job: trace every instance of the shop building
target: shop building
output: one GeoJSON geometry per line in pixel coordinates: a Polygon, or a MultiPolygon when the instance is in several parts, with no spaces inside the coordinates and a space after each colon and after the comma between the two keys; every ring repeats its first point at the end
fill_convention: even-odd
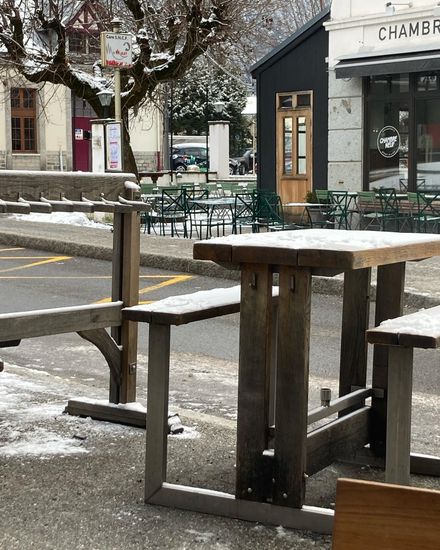
{"type": "Polygon", "coordinates": [[[410,3],[395,3],[376,0],[334,0],[330,9],[323,12],[253,68],[253,74],[257,81],[259,123],[260,186],[278,190],[285,201],[304,199],[302,172],[307,172],[307,188],[319,188],[357,190],[390,187],[403,191],[440,190],[440,57],[438,47],[440,36],[440,6],[432,1],[416,0],[410,3]],[[305,150],[301,141],[299,125],[283,119],[283,113],[289,118],[290,114],[284,111],[279,99],[285,93],[292,96],[308,93],[310,97],[310,126],[306,125],[305,150]],[[326,96],[321,92],[324,78],[327,84],[326,96]],[[271,75],[278,73],[280,78],[270,83],[271,75]],[[309,51],[303,55],[302,44],[309,51]],[[323,123],[323,108],[327,113],[323,123]]]}

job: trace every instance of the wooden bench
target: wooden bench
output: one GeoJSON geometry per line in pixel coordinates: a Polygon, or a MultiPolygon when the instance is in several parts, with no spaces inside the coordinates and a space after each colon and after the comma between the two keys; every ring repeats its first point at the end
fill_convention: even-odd
{"type": "MultiPolygon", "coordinates": [[[[179,326],[194,322],[240,312],[240,285],[228,288],[220,288],[167,298],[150,304],[134,306],[122,309],[122,320],[149,323],[149,328],[147,402],[147,440],[149,444],[147,448],[147,464],[145,482],[145,500],[147,501],[161,488],[166,479],[167,435],[169,372],[170,364],[170,336],[171,326],[179,326]]],[[[274,304],[278,293],[278,288],[273,286],[274,304]]]]}
{"type": "Polygon", "coordinates": [[[387,417],[386,459],[386,481],[392,483],[409,484],[410,466],[411,407],[412,395],[413,355],[414,348],[440,348],[440,306],[431,308],[385,321],[375,328],[367,331],[367,339],[369,343],[389,346],[388,355],[388,394],[387,417]]]}
{"type": "Polygon", "coordinates": [[[399,486],[374,482],[348,479],[339,479],[337,484],[332,550],[437,550],[440,546],[440,491],[399,486]]]}

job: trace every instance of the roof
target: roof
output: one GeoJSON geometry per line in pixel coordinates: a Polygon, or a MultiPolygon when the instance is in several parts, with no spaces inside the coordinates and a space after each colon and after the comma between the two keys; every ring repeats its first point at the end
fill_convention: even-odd
{"type": "Polygon", "coordinates": [[[256,74],[261,72],[284,56],[289,51],[293,49],[322,27],[324,22],[330,17],[330,7],[328,7],[323,10],[275,48],[272,50],[250,68],[251,75],[255,78],[256,74]]]}

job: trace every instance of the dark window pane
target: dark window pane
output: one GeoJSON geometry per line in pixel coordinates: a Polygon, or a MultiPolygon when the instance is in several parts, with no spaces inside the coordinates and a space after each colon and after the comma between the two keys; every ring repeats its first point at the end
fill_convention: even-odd
{"type": "Polygon", "coordinates": [[[409,91],[409,75],[407,74],[385,75],[374,76],[369,78],[369,93],[375,95],[384,95],[405,93],[409,91]]]}
{"type": "Polygon", "coordinates": [[[89,35],[89,53],[92,54],[100,54],[100,36],[98,35],[89,35]]]}
{"type": "Polygon", "coordinates": [[[310,94],[298,94],[297,97],[297,105],[298,107],[303,106],[310,106],[311,104],[311,98],[310,94]]]}
{"type": "Polygon", "coordinates": [[[35,149],[35,123],[34,119],[28,118],[24,118],[24,134],[25,144],[24,149],[27,151],[31,151],[35,149]]]}
{"type": "Polygon", "coordinates": [[[416,101],[416,149],[417,177],[416,184],[417,190],[440,190],[440,99],[421,99],[416,101]]]}
{"type": "Polygon", "coordinates": [[[434,73],[430,74],[420,75],[417,76],[417,91],[434,91],[438,90],[439,86],[439,75],[434,73]]]}
{"type": "Polygon", "coordinates": [[[35,90],[29,89],[23,89],[23,107],[29,109],[33,109],[35,106],[35,90]]]}
{"type": "Polygon", "coordinates": [[[20,90],[17,88],[12,88],[11,91],[11,108],[19,108],[20,106],[20,90]]]}
{"type": "Polygon", "coordinates": [[[21,150],[21,122],[20,118],[12,118],[12,150],[17,151],[17,150],[21,150]]]}
{"type": "Polygon", "coordinates": [[[281,95],[279,98],[279,107],[282,108],[292,108],[293,106],[292,95],[281,95]]]}
{"type": "Polygon", "coordinates": [[[86,45],[86,35],[81,33],[72,33],[69,37],[69,51],[75,53],[85,53],[86,49],[85,47],[86,45]]]}

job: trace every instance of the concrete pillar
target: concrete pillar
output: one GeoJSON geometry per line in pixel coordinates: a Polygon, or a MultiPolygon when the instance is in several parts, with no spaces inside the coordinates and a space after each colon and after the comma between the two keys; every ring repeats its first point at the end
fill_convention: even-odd
{"type": "Polygon", "coordinates": [[[217,172],[217,179],[225,179],[229,178],[229,121],[209,121],[209,172],[217,172]]]}

